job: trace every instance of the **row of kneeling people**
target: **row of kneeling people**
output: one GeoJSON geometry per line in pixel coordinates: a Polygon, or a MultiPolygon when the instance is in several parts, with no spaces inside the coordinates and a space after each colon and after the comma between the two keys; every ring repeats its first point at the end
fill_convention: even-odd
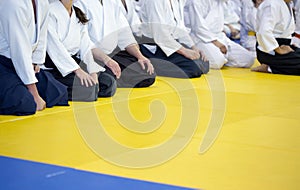
{"type": "MultiPolygon", "coordinates": [[[[156,75],[169,77],[184,78],[195,78],[207,73],[209,68],[220,69],[225,65],[235,67],[251,67],[256,56],[228,38],[223,31],[224,21],[224,0],[143,0],[138,2],[139,8],[139,15],[136,11],[135,0],[52,0],[50,4],[45,0],[0,0],[0,114],[21,115],[33,114],[38,110],[57,105],[68,105],[68,100],[79,101],[95,101],[99,97],[109,97],[114,95],[117,87],[127,87],[131,88],[148,87],[154,83],[156,75]]],[[[290,47],[287,41],[281,42],[278,38],[289,40],[293,30],[293,18],[287,3],[283,0],[264,0],[265,8],[258,12],[265,27],[259,27],[257,32],[259,49],[264,58],[263,64],[273,63],[267,69],[275,73],[300,75],[299,69],[300,61],[294,57],[299,56],[299,51],[290,47]],[[270,9],[279,8],[283,11],[263,13],[270,9]],[[269,14],[281,14],[276,17],[269,14]],[[279,60],[275,65],[273,60],[279,60]]]]}

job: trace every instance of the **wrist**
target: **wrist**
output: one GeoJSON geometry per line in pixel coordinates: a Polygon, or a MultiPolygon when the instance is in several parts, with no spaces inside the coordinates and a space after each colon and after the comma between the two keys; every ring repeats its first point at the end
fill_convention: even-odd
{"type": "Polygon", "coordinates": [[[141,54],[139,56],[138,54],[136,58],[139,60],[143,60],[147,58],[141,54]]]}
{"type": "Polygon", "coordinates": [[[190,48],[193,50],[198,51],[198,48],[194,45],[190,48]]]}
{"type": "Polygon", "coordinates": [[[76,75],[81,69],[82,68],[80,68],[77,69],[73,71],[76,75]]]}
{"type": "Polygon", "coordinates": [[[106,65],[113,59],[108,56],[107,56],[103,59],[103,63],[106,65]]]}
{"type": "Polygon", "coordinates": [[[35,97],[39,96],[37,88],[35,83],[27,85],[26,86],[27,88],[30,93],[35,97]]]}
{"type": "Polygon", "coordinates": [[[183,46],[181,47],[177,50],[177,53],[182,54],[184,53],[185,49],[183,46]]]}

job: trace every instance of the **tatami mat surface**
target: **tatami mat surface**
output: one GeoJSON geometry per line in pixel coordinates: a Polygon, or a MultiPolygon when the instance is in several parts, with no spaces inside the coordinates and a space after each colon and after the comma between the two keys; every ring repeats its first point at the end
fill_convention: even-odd
{"type": "Polygon", "coordinates": [[[0,116],[0,155],[79,169],[93,172],[200,189],[215,190],[265,190],[300,189],[300,137],[300,78],[295,76],[275,75],[251,72],[247,69],[226,68],[221,71],[212,70],[209,74],[198,79],[177,79],[158,77],[156,82],[152,87],[143,89],[119,89],[113,98],[100,99],[94,103],[71,103],[71,107],[55,107],[28,117],[0,116]]]}

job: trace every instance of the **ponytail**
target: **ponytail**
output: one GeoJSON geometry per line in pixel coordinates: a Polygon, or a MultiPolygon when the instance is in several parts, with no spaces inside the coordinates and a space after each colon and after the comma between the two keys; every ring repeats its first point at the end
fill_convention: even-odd
{"type": "Polygon", "coordinates": [[[85,13],[83,13],[83,11],[77,7],[75,6],[73,6],[73,7],[75,11],[76,16],[79,20],[79,23],[86,24],[87,24],[89,20],[87,18],[85,13]]]}

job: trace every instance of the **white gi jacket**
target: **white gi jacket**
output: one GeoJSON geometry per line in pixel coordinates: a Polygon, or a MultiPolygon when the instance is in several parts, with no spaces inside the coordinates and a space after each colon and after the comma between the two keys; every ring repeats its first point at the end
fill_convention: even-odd
{"type": "Polygon", "coordinates": [[[137,12],[136,11],[134,2],[137,2],[134,0],[125,0],[127,8],[127,10],[126,10],[121,1],[122,0],[118,0],[120,3],[122,7],[121,10],[124,15],[126,18],[131,28],[133,33],[137,36],[141,36],[142,35],[141,28],[141,21],[137,12]]]}
{"type": "Polygon", "coordinates": [[[118,45],[122,51],[129,45],[137,43],[133,35],[130,27],[125,17],[122,13],[121,1],[119,0],[103,0],[103,6],[99,0],[79,0],[75,2],[75,6],[79,7],[83,12],[85,12],[89,20],[88,25],[88,29],[90,38],[96,46],[100,48],[104,53],[109,54],[113,52],[118,45]]]}
{"type": "Polygon", "coordinates": [[[250,2],[247,0],[243,0],[242,3],[243,3],[242,6],[243,6],[242,9],[243,10],[242,13],[241,21],[244,26],[245,26],[247,30],[254,31],[256,30],[256,21],[257,9],[252,2],[250,2]]]}
{"type": "Polygon", "coordinates": [[[295,32],[299,34],[300,34],[300,0],[297,0],[294,7],[295,13],[296,27],[295,32]]]}
{"type": "MultiPolygon", "coordinates": [[[[241,17],[241,11],[243,4],[242,6],[242,1],[244,0],[228,0],[228,3],[232,6],[232,10],[240,17],[241,17]]],[[[250,3],[254,3],[252,1],[246,0],[250,3]]]]}
{"type": "Polygon", "coordinates": [[[291,34],[295,31],[295,25],[293,16],[286,3],[282,0],[264,0],[260,5],[258,9],[257,16],[257,27],[256,32],[257,40],[259,45],[258,48],[262,51],[267,53],[274,54],[274,50],[279,46],[275,38],[291,38],[291,34]]]}
{"type": "Polygon", "coordinates": [[[253,2],[248,0],[241,0],[241,16],[240,20],[242,27],[240,33],[240,43],[246,48],[252,51],[254,51],[256,48],[256,40],[255,33],[254,33],[256,29],[256,22],[257,8],[255,7],[253,2]]]}
{"type": "Polygon", "coordinates": [[[223,0],[188,0],[185,7],[185,13],[186,15],[185,20],[186,25],[191,31],[191,36],[198,48],[202,50],[207,57],[210,62],[210,68],[214,69],[218,69],[222,68],[224,64],[231,67],[249,67],[253,64],[254,56],[244,48],[232,41],[227,37],[223,31],[224,23],[224,6],[226,2],[223,0]],[[225,55],[211,42],[217,40],[223,44],[224,44],[228,51],[225,55]]]}
{"type": "MultiPolygon", "coordinates": [[[[228,1],[224,3],[224,24],[227,25],[226,24],[230,25],[235,29],[240,31],[241,27],[240,22],[240,15],[236,13],[236,10],[235,10],[237,6],[236,7],[235,2],[228,1]]],[[[230,29],[225,26],[225,31],[226,31],[226,29],[230,31],[230,29]]]]}
{"type": "Polygon", "coordinates": [[[171,5],[170,0],[143,0],[140,12],[140,16],[143,24],[143,28],[142,31],[145,36],[149,38],[153,38],[155,42],[164,52],[168,56],[174,53],[181,48],[183,43],[184,44],[191,48],[194,44],[184,24],[184,14],[183,10],[186,0],[171,0],[172,6],[171,5]]]}
{"type": "Polygon", "coordinates": [[[31,1],[9,0],[0,0],[0,54],[12,60],[15,70],[22,81],[25,85],[32,84],[37,82],[32,64],[43,64],[45,60],[47,27],[48,23],[47,18],[49,6],[48,1],[42,0],[36,0],[37,12],[37,22],[35,25],[34,11],[31,1]]]}
{"type": "Polygon", "coordinates": [[[188,16],[185,17],[185,21],[186,25],[191,31],[191,37],[197,44],[200,40],[206,43],[211,42],[217,40],[224,44],[226,44],[227,39],[226,35],[222,32],[224,24],[224,16],[219,16],[224,14],[224,9],[223,11],[224,2],[220,0],[188,0],[185,7],[185,11],[188,16]]]}
{"type": "MultiPolygon", "coordinates": [[[[300,33],[300,0],[294,0],[294,4],[295,20],[296,24],[295,25],[295,32],[299,35],[300,33]]],[[[292,44],[297,47],[300,48],[300,40],[299,36],[295,36],[292,39],[291,44],[292,44]]]]}
{"type": "Polygon", "coordinates": [[[47,52],[51,59],[58,69],[64,77],[80,67],[76,62],[71,56],[74,55],[79,54],[81,59],[87,65],[87,69],[89,73],[96,73],[100,71],[104,71],[104,68],[95,63],[93,57],[91,50],[94,46],[89,37],[88,32],[86,26],[81,24],[77,18],[74,9],[73,9],[71,17],[70,17],[68,12],[61,2],[57,1],[50,4],[49,16],[48,37],[47,52]]]}

